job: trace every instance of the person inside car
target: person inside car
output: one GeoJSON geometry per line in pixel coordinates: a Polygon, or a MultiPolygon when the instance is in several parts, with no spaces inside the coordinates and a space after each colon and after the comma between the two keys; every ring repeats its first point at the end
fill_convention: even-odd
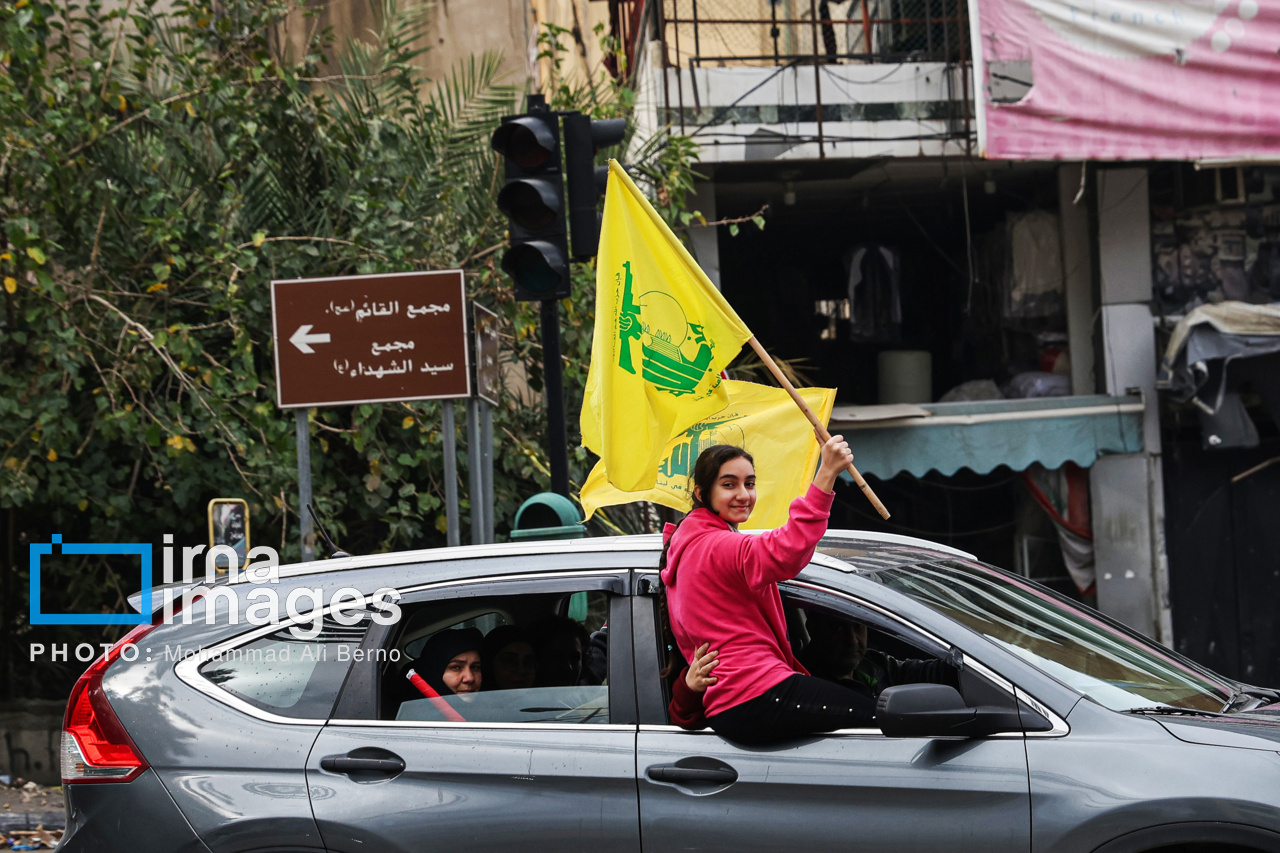
{"type": "Polygon", "coordinates": [[[934,683],[959,687],[957,670],[946,662],[938,659],[896,659],[880,651],[868,649],[868,629],[866,625],[819,611],[807,611],[806,627],[811,640],[798,657],[812,675],[837,683],[874,698],[885,688],[899,684],[934,683]]]}
{"type": "Polygon", "coordinates": [[[587,652],[590,644],[589,636],[581,625],[572,619],[560,616],[550,616],[538,622],[531,629],[536,659],[537,673],[536,685],[540,687],[557,687],[574,686],[591,682],[585,665],[587,652]]]}
{"type": "Polygon", "coordinates": [[[504,625],[493,628],[485,638],[481,658],[485,665],[484,689],[489,690],[521,689],[535,687],[537,668],[533,643],[527,631],[515,625],[504,625]]]}
{"type": "Polygon", "coordinates": [[[691,662],[704,644],[717,651],[714,680],[702,695],[708,726],[729,740],[752,744],[773,743],[813,733],[873,725],[874,700],[868,695],[810,675],[792,651],[777,582],[795,577],[808,563],[827,526],[836,476],[851,464],[852,454],[840,435],[823,443],[820,466],[807,493],[792,503],[787,524],[776,530],[748,537],[737,532],[737,525],[748,520],[756,502],[754,459],[741,447],[713,445],[699,454],[691,479],[694,508],[679,525],[666,528],[661,575],[666,591],[672,629],[682,655],[691,662]]]}
{"type": "Polygon", "coordinates": [[[603,624],[600,629],[590,634],[589,639],[589,650],[587,656],[584,678],[591,684],[606,684],[608,672],[608,652],[609,630],[608,624],[603,624]]]}
{"type": "Polygon", "coordinates": [[[457,628],[438,632],[425,645],[413,668],[441,697],[456,694],[465,699],[480,690],[482,683],[481,650],[483,646],[483,636],[476,628],[457,628]]]}

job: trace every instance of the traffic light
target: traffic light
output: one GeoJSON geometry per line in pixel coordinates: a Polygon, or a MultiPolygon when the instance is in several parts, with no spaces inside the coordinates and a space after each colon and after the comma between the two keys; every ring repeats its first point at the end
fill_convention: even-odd
{"type": "Polygon", "coordinates": [[[543,95],[529,95],[526,102],[527,114],[503,117],[501,126],[492,134],[491,145],[504,157],[506,182],[497,199],[498,208],[509,218],[509,247],[502,260],[502,266],[516,284],[516,299],[526,301],[556,299],[570,296],[570,281],[558,115],[548,110],[543,95]]]}
{"type": "Polygon", "coordinates": [[[568,191],[570,227],[574,259],[583,260],[595,256],[598,250],[600,219],[597,202],[605,190],[608,174],[608,166],[595,166],[594,158],[599,149],[619,144],[625,133],[625,119],[612,119],[594,120],[575,112],[564,114],[565,171],[568,191]]]}

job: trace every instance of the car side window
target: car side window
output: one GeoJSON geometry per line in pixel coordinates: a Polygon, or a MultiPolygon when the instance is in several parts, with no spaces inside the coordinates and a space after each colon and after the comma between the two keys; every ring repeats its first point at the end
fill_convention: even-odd
{"type": "Polygon", "coordinates": [[[278,715],[298,719],[326,719],[329,715],[352,661],[352,650],[359,648],[370,620],[366,613],[355,625],[344,625],[326,616],[317,637],[299,640],[287,627],[248,642],[228,648],[200,665],[198,671],[201,676],[231,694],[257,708],[278,715]]]}
{"type": "Polygon", "coordinates": [[[792,643],[800,660],[812,674],[855,686],[876,696],[887,687],[913,683],[939,683],[955,687],[968,705],[1018,707],[1012,693],[965,664],[960,650],[943,645],[906,624],[853,602],[791,593],[784,590],[784,604],[787,610],[792,643]]]}
{"type": "Polygon", "coordinates": [[[402,604],[402,618],[379,653],[378,718],[405,722],[477,722],[484,723],[595,724],[610,723],[608,644],[609,593],[596,590],[438,598],[427,602],[402,604]]]}
{"type": "MultiPolygon", "coordinates": [[[[888,620],[860,607],[842,607],[833,602],[824,604],[811,596],[798,597],[783,589],[783,597],[790,642],[797,657],[811,674],[874,697],[890,685],[910,683],[943,683],[963,689],[963,680],[953,655],[945,648],[923,640],[904,626],[901,630],[893,628],[888,620]]],[[[670,686],[683,669],[684,659],[675,648],[660,600],[657,604],[658,656],[663,665],[660,672],[665,701],[671,698],[670,686]]]]}
{"type": "Polygon", "coordinates": [[[834,682],[874,698],[890,686],[913,683],[937,683],[959,687],[959,671],[948,661],[911,642],[901,633],[893,632],[844,612],[810,605],[796,608],[801,629],[793,628],[793,647],[799,660],[812,675],[834,682]]]}

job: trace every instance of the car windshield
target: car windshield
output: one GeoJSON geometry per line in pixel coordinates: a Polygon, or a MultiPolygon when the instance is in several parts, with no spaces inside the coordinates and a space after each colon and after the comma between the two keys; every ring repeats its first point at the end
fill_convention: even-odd
{"type": "Polygon", "coordinates": [[[903,566],[872,572],[874,579],[971,628],[1103,706],[1120,711],[1161,706],[1213,712],[1222,711],[1234,691],[1208,671],[1170,654],[1155,643],[1133,636],[1096,614],[1086,612],[1064,597],[993,568],[966,561],[950,560],[923,565],[903,566]]]}

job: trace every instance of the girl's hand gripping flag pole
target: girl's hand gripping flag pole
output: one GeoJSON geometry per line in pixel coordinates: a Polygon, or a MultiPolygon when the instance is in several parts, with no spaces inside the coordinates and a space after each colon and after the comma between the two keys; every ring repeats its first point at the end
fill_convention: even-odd
{"type": "MultiPolygon", "coordinates": [[[[821,445],[830,439],[830,434],[821,420],[816,416],[803,398],[790,382],[758,340],[753,335],[747,342],[805,415],[814,428],[817,441],[821,445]]],[[[855,482],[882,518],[887,520],[891,515],[865,480],[855,465],[851,463],[848,469],[855,482]]]]}
{"type": "MultiPolygon", "coordinates": [[[[626,493],[653,490],[665,448],[674,437],[729,405],[721,373],[745,343],[750,343],[810,421],[825,435],[824,427],[685,248],[616,161],[611,159],[597,265],[596,314],[591,359],[580,422],[584,445],[601,457],[608,483],[626,493]]],[[[884,518],[889,515],[856,469],[851,467],[854,478],[884,518]]]]}

